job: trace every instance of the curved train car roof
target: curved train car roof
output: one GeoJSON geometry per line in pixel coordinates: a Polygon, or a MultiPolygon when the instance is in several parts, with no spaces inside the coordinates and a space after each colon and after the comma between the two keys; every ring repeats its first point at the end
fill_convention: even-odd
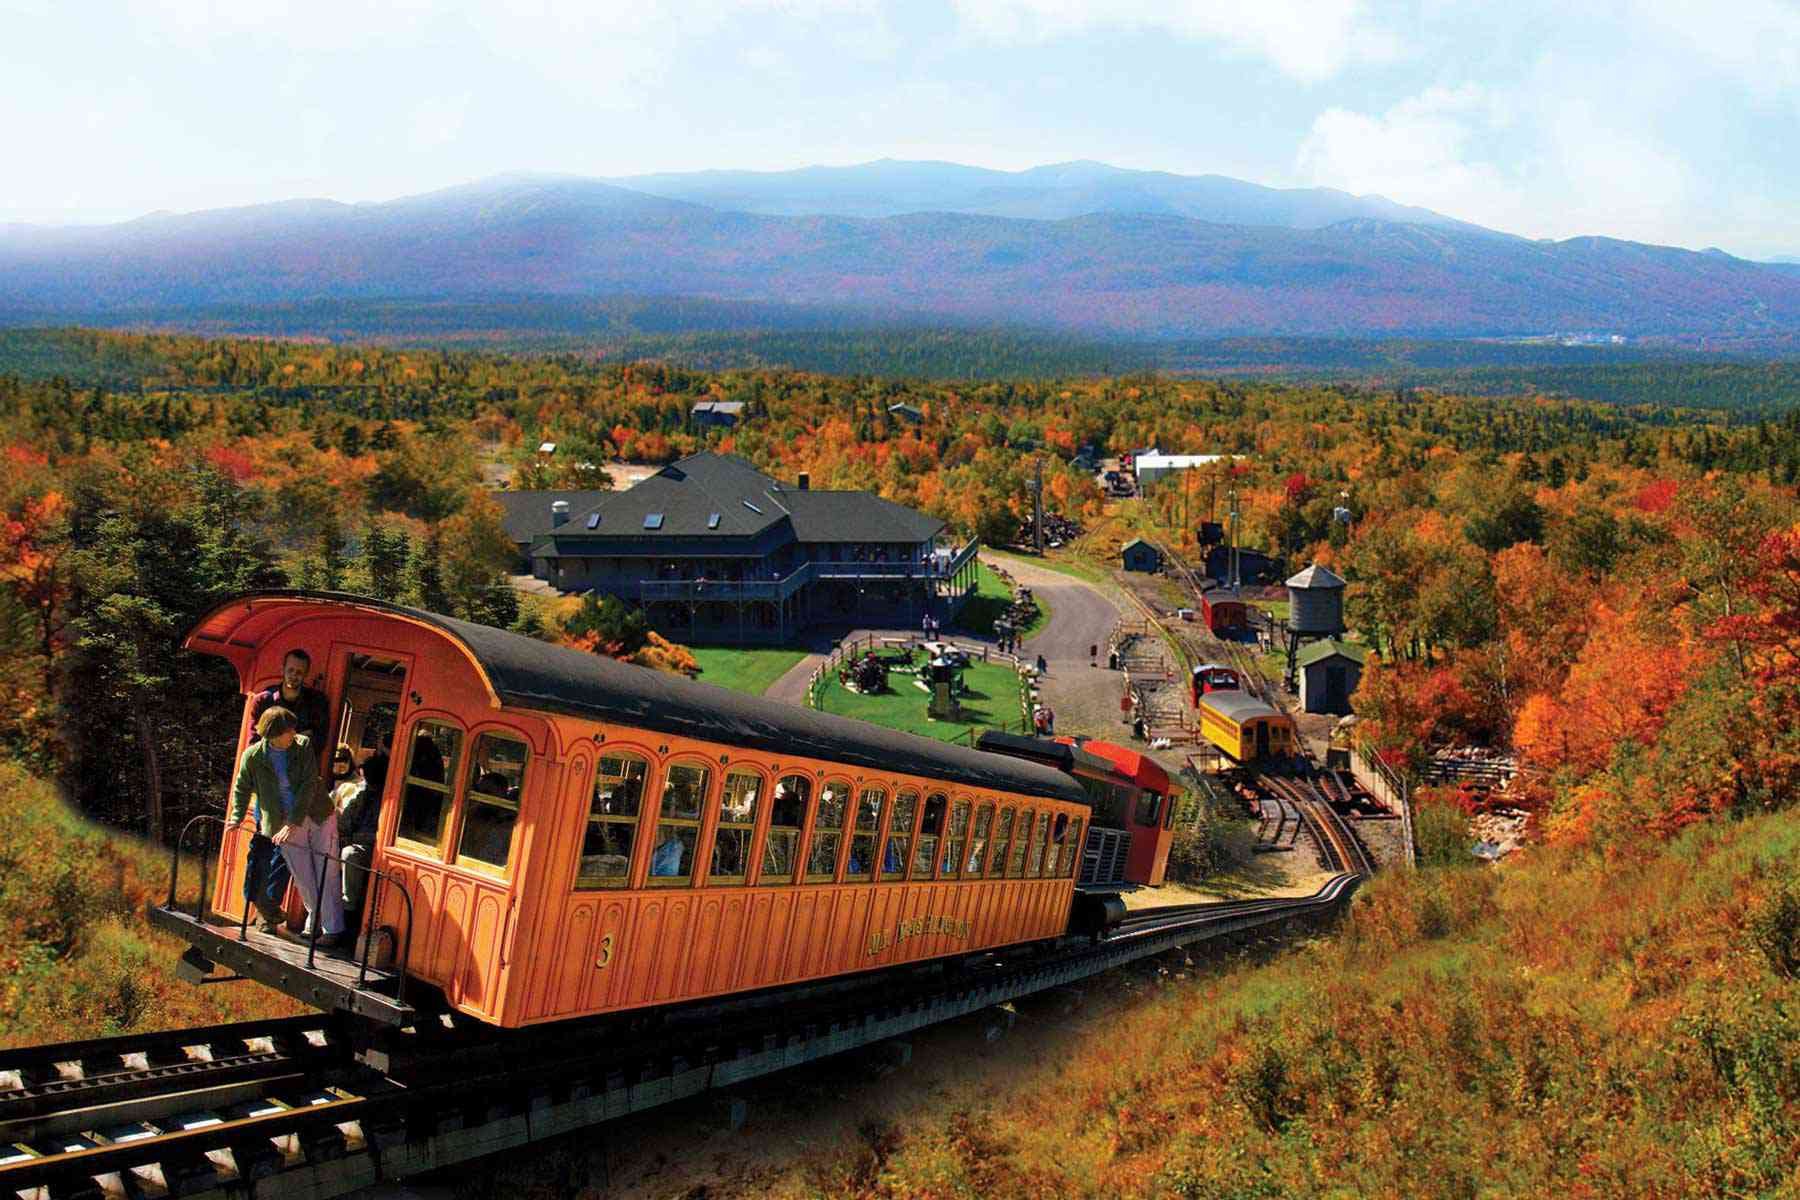
{"type": "Polygon", "coordinates": [[[186,648],[219,654],[242,665],[245,653],[310,610],[358,610],[373,616],[427,625],[451,639],[470,658],[495,704],[625,725],[782,754],[791,754],[985,788],[1017,792],[1086,805],[1089,798],[1073,779],[1039,763],[965,748],[867,723],[772,701],[485,626],[371,598],[340,593],[284,589],[246,593],[222,602],[202,617],[183,641],[186,648]]]}
{"type": "Polygon", "coordinates": [[[1201,705],[1240,725],[1247,720],[1272,717],[1281,718],[1285,716],[1282,712],[1244,692],[1232,691],[1220,691],[1205,694],[1201,699],[1201,705]]]}

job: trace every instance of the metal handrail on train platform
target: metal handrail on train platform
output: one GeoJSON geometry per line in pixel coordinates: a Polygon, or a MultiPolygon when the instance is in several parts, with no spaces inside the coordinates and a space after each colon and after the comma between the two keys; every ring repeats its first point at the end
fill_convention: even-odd
{"type": "MultiPolygon", "coordinates": [[[[395,952],[395,1003],[403,1006],[414,931],[414,904],[404,882],[390,872],[360,865],[353,869],[366,873],[373,880],[363,906],[363,925],[359,933],[363,946],[355,988],[361,990],[367,986],[370,958],[378,933],[387,937],[395,952]],[[389,927],[374,928],[380,910],[384,886],[397,890],[405,911],[405,937],[403,949],[389,927]]],[[[178,890],[183,848],[196,826],[220,828],[218,840],[204,839],[200,856],[200,884],[192,915],[197,924],[205,925],[210,908],[211,861],[222,851],[226,838],[243,834],[244,824],[231,825],[216,814],[198,814],[186,823],[172,846],[170,878],[166,907],[171,912],[178,912],[178,890]]],[[[316,917],[310,923],[306,964],[309,970],[315,967],[317,946],[324,922],[316,917]]],[[[334,856],[308,848],[315,859],[316,876],[322,885],[334,856]]],[[[238,942],[247,942],[251,902],[246,896],[239,921],[238,942]]]]}

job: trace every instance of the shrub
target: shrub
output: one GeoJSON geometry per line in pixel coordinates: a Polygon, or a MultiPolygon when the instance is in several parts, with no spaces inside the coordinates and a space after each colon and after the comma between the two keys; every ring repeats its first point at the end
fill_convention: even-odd
{"type": "Polygon", "coordinates": [[[1749,933],[1753,943],[1761,952],[1774,972],[1786,980],[1800,979],[1800,894],[1790,887],[1782,890],[1762,905],[1749,919],[1749,933]]]}

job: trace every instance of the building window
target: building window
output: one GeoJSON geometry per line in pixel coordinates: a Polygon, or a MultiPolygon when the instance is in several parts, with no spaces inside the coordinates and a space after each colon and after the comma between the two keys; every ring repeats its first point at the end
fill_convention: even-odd
{"type": "Polygon", "coordinates": [[[649,882],[654,885],[682,884],[691,880],[710,775],[709,768],[698,764],[680,763],[666,769],[655,844],[650,857],[649,882]]]}
{"type": "Polygon", "coordinates": [[[776,785],[772,801],[770,824],[765,840],[762,867],[759,882],[766,885],[792,884],[796,872],[798,847],[811,794],[811,783],[803,776],[795,774],[783,777],[776,785]]]}
{"type": "Polygon", "coordinates": [[[719,820],[714,842],[708,883],[726,885],[743,884],[747,876],[762,777],[753,771],[734,769],[726,777],[721,796],[719,820]]]}
{"type": "Polygon", "coordinates": [[[596,764],[594,786],[584,835],[576,888],[625,887],[628,881],[635,838],[647,776],[647,760],[633,753],[602,756],[596,764]]]}
{"type": "Polygon", "coordinates": [[[487,732],[477,738],[465,799],[463,820],[455,862],[472,862],[504,870],[509,861],[514,829],[517,821],[528,755],[526,744],[513,737],[487,732]]]}
{"type": "Polygon", "coordinates": [[[918,807],[918,793],[909,790],[900,792],[894,803],[881,869],[881,879],[905,879],[918,807]]]}
{"type": "Polygon", "coordinates": [[[835,881],[839,851],[851,793],[849,783],[843,780],[827,781],[821,791],[813,822],[813,832],[808,853],[807,882],[830,882],[835,881]]]}
{"type": "Polygon", "coordinates": [[[643,519],[643,528],[647,530],[659,530],[663,527],[664,521],[664,514],[660,513],[647,513],[643,519]]]}
{"type": "Polygon", "coordinates": [[[440,852],[444,829],[444,815],[450,804],[459,763],[462,731],[444,722],[424,721],[415,728],[396,834],[398,840],[436,855],[440,852]]]}

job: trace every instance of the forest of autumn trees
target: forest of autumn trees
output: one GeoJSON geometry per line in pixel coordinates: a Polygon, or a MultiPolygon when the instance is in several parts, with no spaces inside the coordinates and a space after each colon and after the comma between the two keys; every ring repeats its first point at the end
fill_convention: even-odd
{"type": "MultiPolygon", "coordinates": [[[[1325,561],[1349,579],[1348,613],[1354,633],[1377,652],[1355,702],[1372,742],[1399,768],[1416,767],[1434,745],[1465,742],[1517,750],[1547,836],[1611,847],[1644,830],[1670,830],[1705,813],[1779,804],[1792,784],[1795,483],[1800,474],[1800,407],[1688,409],[1324,384],[1300,386],[1156,377],[933,382],[767,370],[696,371],[658,363],[69,331],[35,340],[32,370],[0,377],[0,689],[0,742],[59,771],[85,810],[143,828],[147,788],[169,796],[211,794],[236,717],[215,663],[174,650],[185,624],[222,594],[279,583],[357,591],[605,650],[637,640],[620,614],[549,612],[504,586],[511,550],[481,481],[484,464],[510,467],[519,487],[605,486],[597,466],[617,460],[660,464],[703,447],[736,453],[782,478],[810,471],[816,488],[869,488],[993,544],[1013,540],[1028,509],[1026,482],[1042,457],[1049,507],[1090,518],[1105,504],[1091,478],[1066,466],[1081,445],[1244,456],[1207,486],[1209,505],[1234,486],[1244,507],[1244,540],[1296,564],[1325,561]],[[746,417],[735,431],[695,432],[687,413],[700,399],[743,400],[746,417]],[[916,425],[888,412],[900,400],[925,414],[916,425]],[[60,374],[46,344],[62,346],[70,369],[60,374]],[[560,444],[550,463],[533,453],[542,440],[560,444]]],[[[1175,542],[1193,545],[1202,480],[1154,491],[1144,509],[1175,542]]]]}

